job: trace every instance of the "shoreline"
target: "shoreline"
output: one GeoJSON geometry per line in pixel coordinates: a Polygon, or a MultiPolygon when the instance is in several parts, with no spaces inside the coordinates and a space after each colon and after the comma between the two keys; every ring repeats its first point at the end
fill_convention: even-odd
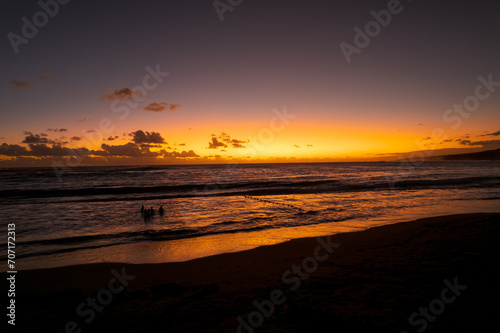
{"type": "MultiPolygon", "coordinates": [[[[390,216],[382,215],[374,218],[356,219],[351,219],[340,221],[247,232],[225,233],[180,239],[145,241],[78,250],[55,254],[34,256],[16,260],[17,265],[22,270],[42,269],[69,266],[88,264],[120,262],[130,264],[151,264],[181,262],[226,253],[233,253],[257,248],[263,246],[279,244],[296,239],[325,236],[349,232],[362,232],[371,228],[385,225],[389,225],[438,216],[450,215],[463,214],[470,214],[475,212],[488,213],[495,213],[499,210],[488,202],[476,200],[466,205],[460,206],[455,205],[450,207],[437,209],[433,207],[424,208],[420,207],[396,212],[390,216]]],[[[5,272],[6,260],[0,273],[5,272]]]]}
{"type": "MultiPolygon", "coordinates": [[[[269,299],[270,292],[276,289],[283,291],[287,301],[276,306],[275,315],[266,317],[262,325],[264,331],[282,328],[287,332],[321,332],[315,325],[331,320],[348,331],[359,332],[369,327],[374,333],[385,328],[408,330],[408,316],[440,294],[444,279],[452,280],[458,276],[460,282],[474,287],[462,299],[470,299],[462,305],[449,305],[466,307],[452,315],[454,321],[465,315],[476,317],[498,310],[498,305],[487,291],[500,276],[494,271],[499,258],[497,245],[500,226],[500,213],[482,213],[439,216],[375,227],[359,232],[342,233],[322,238],[342,245],[303,279],[296,291],[290,288],[297,283],[285,283],[284,274],[314,255],[319,243],[317,238],[302,238],[234,253],[227,253],[180,262],[153,264],[100,263],[22,271],[18,273],[19,304],[29,304],[18,317],[21,331],[29,331],[30,325],[53,331],[62,331],[63,324],[59,318],[68,318],[91,331],[100,332],[120,329],[125,332],[146,332],[153,323],[167,322],[172,332],[202,331],[207,332],[236,331],[238,324],[237,318],[246,318],[256,310],[253,300],[259,302],[269,299]],[[113,276],[113,270],[133,276],[124,293],[117,296],[107,311],[100,313],[95,321],[87,324],[75,312],[75,307],[91,295],[106,287],[113,276]],[[187,319],[194,314],[197,320],[187,319]],[[304,326],[303,330],[293,329],[304,326]]],[[[445,321],[450,327],[461,328],[464,322],[445,321]]],[[[448,331],[442,320],[430,326],[448,331]]],[[[451,310],[442,315],[447,319],[451,310]]]]}

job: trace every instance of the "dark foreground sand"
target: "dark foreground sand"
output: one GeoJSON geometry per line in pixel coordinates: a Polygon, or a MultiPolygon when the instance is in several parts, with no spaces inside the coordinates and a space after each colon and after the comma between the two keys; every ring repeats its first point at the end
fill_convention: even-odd
{"type": "Polygon", "coordinates": [[[17,276],[17,312],[15,332],[84,332],[237,332],[240,318],[256,328],[240,326],[240,332],[415,332],[483,332],[496,331],[499,325],[500,242],[500,214],[470,214],[438,217],[374,228],[363,232],[342,234],[321,238],[324,243],[333,242],[341,244],[331,255],[315,238],[293,240],[285,243],[237,253],[226,254],[179,263],[132,265],[118,264],[95,264],[19,272],[17,276]],[[112,278],[123,273],[122,282],[112,278]],[[413,314],[414,325],[407,320],[413,314]],[[92,298],[97,299],[92,310],[92,298]],[[302,267],[293,271],[294,264],[302,267]],[[125,283],[128,288],[120,290],[125,283]]]}

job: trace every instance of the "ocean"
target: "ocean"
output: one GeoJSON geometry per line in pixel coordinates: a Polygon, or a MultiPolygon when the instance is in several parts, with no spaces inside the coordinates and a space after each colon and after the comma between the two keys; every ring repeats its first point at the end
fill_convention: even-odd
{"type": "MultiPolygon", "coordinates": [[[[16,235],[16,266],[19,270],[98,262],[123,262],[136,263],[180,261],[221,253],[244,250],[258,246],[274,244],[294,238],[324,235],[340,232],[365,230],[370,227],[430,216],[463,213],[500,211],[500,163],[496,161],[472,161],[468,162],[427,162],[414,166],[401,162],[263,164],[78,167],[71,168],[58,175],[52,168],[0,169],[0,182],[2,246],[7,247],[7,225],[14,223],[16,235]],[[156,214],[141,214],[142,205],[155,208],[156,214]],[[157,211],[161,205],[164,210],[163,215],[157,211]]],[[[4,251],[1,268],[5,272],[7,256],[4,251]]]]}

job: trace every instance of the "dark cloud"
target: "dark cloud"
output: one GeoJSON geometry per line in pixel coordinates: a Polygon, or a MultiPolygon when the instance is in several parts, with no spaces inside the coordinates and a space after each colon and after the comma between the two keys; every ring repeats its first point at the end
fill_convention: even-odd
{"type": "Polygon", "coordinates": [[[481,145],[484,148],[491,149],[495,149],[500,148],[500,140],[490,140],[486,141],[481,141],[473,142],[477,145],[481,145]]]}
{"type": "Polygon", "coordinates": [[[500,136],[500,130],[492,133],[489,133],[481,135],[479,136],[500,136]]]}
{"type": "Polygon", "coordinates": [[[309,147],[313,147],[313,145],[311,144],[309,144],[305,146],[309,147]]]}
{"type": "Polygon", "coordinates": [[[30,143],[29,145],[30,151],[29,156],[64,156],[68,155],[68,150],[60,145],[57,144],[53,144],[51,148],[45,144],[36,144],[30,143]]]}
{"type": "Polygon", "coordinates": [[[192,150],[179,152],[175,151],[170,152],[163,149],[157,152],[151,151],[151,147],[160,147],[160,145],[155,145],[143,144],[141,145],[130,142],[123,145],[113,145],[102,144],[100,150],[90,150],[86,148],[71,148],[65,147],[59,144],[48,145],[43,143],[28,143],[29,151],[26,147],[4,143],[0,147],[0,155],[15,157],[17,162],[29,158],[33,158],[32,162],[41,161],[51,161],[44,159],[59,158],[70,156],[79,156],[84,157],[87,164],[96,161],[120,162],[124,159],[131,161],[136,157],[139,164],[141,161],[158,162],[158,156],[167,160],[170,159],[200,158],[201,157],[192,150]]]}
{"type": "MultiPolygon", "coordinates": [[[[162,146],[158,144],[140,144],[139,146],[142,148],[161,148],[162,146]]],[[[171,149],[171,147],[167,147],[167,149],[171,149]]]]}
{"type": "Polygon", "coordinates": [[[70,140],[75,141],[80,141],[81,139],[81,137],[74,136],[70,138],[72,139],[70,140]]]}
{"type": "Polygon", "coordinates": [[[479,141],[475,141],[473,142],[469,140],[462,140],[458,142],[462,145],[473,146],[480,146],[484,148],[491,149],[495,149],[500,147],[500,140],[495,140],[479,141]]]}
{"type": "Polygon", "coordinates": [[[161,112],[167,110],[167,103],[162,102],[160,103],[151,103],[144,108],[144,110],[155,112],[161,112]]]}
{"type": "Polygon", "coordinates": [[[129,88],[124,88],[120,89],[117,89],[112,92],[109,93],[101,96],[101,100],[107,100],[111,101],[118,100],[130,100],[132,99],[134,95],[138,94],[138,90],[133,90],[129,88]]]}
{"type": "MultiPolygon", "coordinates": [[[[43,143],[32,143],[28,144],[30,150],[27,150],[26,148],[19,145],[9,145],[5,143],[0,146],[0,155],[13,156],[34,156],[38,157],[49,156],[65,156],[71,154],[71,149],[65,148],[58,144],[54,144],[50,147],[43,143]]],[[[85,148],[80,148],[87,151],[89,151],[85,148]]]]}
{"type": "Polygon", "coordinates": [[[64,128],[59,129],[57,128],[48,128],[47,131],[52,132],[67,132],[68,130],[64,128]]]}
{"type": "Polygon", "coordinates": [[[166,157],[176,157],[181,158],[196,157],[200,157],[200,156],[196,154],[193,150],[185,151],[180,152],[182,153],[176,152],[167,152],[164,150],[162,150],[163,155],[166,157]]]}
{"type": "Polygon", "coordinates": [[[41,81],[48,83],[53,83],[59,81],[51,75],[49,74],[44,74],[39,77],[41,81]]]}
{"type": "Polygon", "coordinates": [[[245,148],[247,147],[242,144],[249,142],[248,141],[233,139],[231,139],[230,143],[232,148],[245,148]]]}
{"type": "Polygon", "coordinates": [[[54,141],[50,140],[42,135],[38,134],[34,134],[30,132],[24,132],[24,133],[26,136],[22,143],[26,143],[30,144],[31,143],[54,143],[54,141]]]}
{"type": "Polygon", "coordinates": [[[112,141],[119,138],[120,137],[116,135],[114,136],[110,136],[105,140],[109,141],[112,141]]]}
{"type": "Polygon", "coordinates": [[[22,146],[18,145],[14,145],[3,143],[0,147],[0,155],[11,156],[28,156],[28,152],[26,148],[22,146]]]}
{"type": "Polygon", "coordinates": [[[300,148],[300,146],[298,145],[294,145],[295,148],[300,148]]]}
{"type": "Polygon", "coordinates": [[[209,142],[209,147],[208,145],[207,149],[216,149],[219,147],[227,148],[229,144],[232,148],[245,148],[247,147],[243,145],[249,142],[249,140],[245,140],[231,139],[230,135],[224,132],[223,132],[217,137],[216,135],[212,134],[212,142],[209,142]]]}
{"type": "Polygon", "coordinates": [[[185,146],[187,144],[183,143],[181,143],[177,145],[181,146],[185,146]]]}
{"type": "Polygon", "coordinates": [[[169,104],[169,110],[173,111],[176,110],[182,106],[179,104],[169,104]]]}
{"type": "Polygon", "coordinates": [[[209,147],[208,145],[207,149],[216,149],[220,147],[228,148],[226,147],[228,146],[224,143],[219,141],[218,140],[216,137],[212,137],[212,142],[209,142],[209,147]]]}
{"type": "Polygon", "coordinates": [[[159,132],[145,132],[141,130],[138,130],[129,134],[133,137],[132,141],[136,143],[156,143],[160,144],[162,143],[166,143],[164,139],[159,132]]]}
{"type": "Polygon", "coordinates": [[[156,148],[161,146],[155,145],[143,144],[139,145],[131,142],[123,145],[117,145],[113,146],[105,144],[101,145],[102,151],[93,151],[92,154],[94,155],[112,157],[110,156],[133,157],[153,157],[176,158],[188,158],[201,157],[191,150],[179,152],[173,151],[174,152],[169,152],[163,149],[159,151],[155,152],[150,150],[150,148],[156,148]]]}
{"type": "MultiPolygon", "coordinates": [[[[230,143],[231,137],[227,133],[223,132],[219,135],[218,139],[224,142],[229,143],[230,143]]],[[[212,136],[214,136],[213,134],[212,136]]]]}
{"type": "Polygon", "coordinates": [[[162,102],[158,103],[154,102],[155,103],[151,103],[144,108],[144,110],[155,112],[160,112],[168,110],[173,111],[181,107],[180,106],[179,104],[173,104],[162,102]]]}
{"type": "Polygon", "coordinates": [[[62,137],[59,139],[55,139],[54,141],[50,140],[49,139],[49,143],[55,143],[61,145],[65,145],[69,143],[68,141],[63,141],[68,137],[62,137]]]}
{"type": "Polygon", "coordinates": [[[142,157],[149,156],[147,157],[159,156],[161,153],[149,151],[149,148],[142,148],[135,144],[130,142],[123,145],[118,145],[112,146],[105,144],[101,145],[102,150],[107,153],[108,156],[119,156],[138,157],[142,157]]]}
{"type": "Polygon", "coordinates": [[[10,86],[15,89],[23,89],[28,88],[32,85],[31,84],[29,81],[21,80],[10,79],[9,82],[10,86]]]}

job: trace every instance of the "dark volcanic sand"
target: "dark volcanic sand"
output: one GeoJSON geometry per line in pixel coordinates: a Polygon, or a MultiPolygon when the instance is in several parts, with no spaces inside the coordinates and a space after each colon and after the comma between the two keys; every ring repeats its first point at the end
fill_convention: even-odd
{"type": "MultiPolygon", "coordinates": [[[[426,332],[484,332],[498,330],[499,293],[497,285],[500,280],[500,214],[468,214],[436,217],[374,228],[362,232],[331,235],[331,241],[342,245],[314,270],[315,261],[310,259],[319,243],[316,238],[300,239],[237,253],[225,254],[178,263],[132,265],[128,264],[94,264],[18,272],[16,290],[17,314],[15,332],[65,332],[66,322],[74,321],[75,329],[68,325],[68,332],[135,332],[237,332],[239,316],[247,321],[250,313],[258,311],[252,301],[262,302],[270,299],[270,294],[275,288],[283,292],[279,300],[287,299],[281,304],[274,306],[274,312],[268,317],[254,313],[251,318],[264,321],[254,332],[415,332],[423,327],[423,320],[413,327],[408,322],[409,316],[432,303],[438,312],[444,303],[444,311],[435,317],[430,311],[426,332]],[[86,303],[81,309],[87,313],[80,317],[75,309],[89,297],[95,297],[102,288],[101,299],[107,302],[106,295],[113,298],[89,324],[90,312],[86,303]],[[127,275],[133,276],[126,289],[113,294],[108,289],[108,283],[113,277],[112,269],[121,272],[124,266],[127,275]],[[467,286],[449,305],[440,301],[446,278],[453,284],[456,277],[458,284],[467,286]],[[282,277],[294,265],[300,265],[305,261],[310,267],[309,277],[302,279],[290,271],[282,277]],[[290,290],[298,280],[300,284],[296,290],[290,290]]],[[[449,300],[454,296],[451,291],[444,294],[449,300]]],[[[327,252],[322,248],[317,254],[323,256],[327,252]]],[[[0,277],[5,281],[7,275],[3,272],[0,277]]]]}

